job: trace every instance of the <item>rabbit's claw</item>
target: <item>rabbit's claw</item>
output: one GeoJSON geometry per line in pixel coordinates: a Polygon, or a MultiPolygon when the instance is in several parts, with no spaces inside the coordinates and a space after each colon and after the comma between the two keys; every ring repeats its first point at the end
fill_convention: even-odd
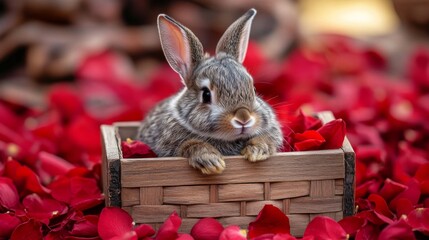
{"type": "Polygon", "coordinates": [[[252,144],[248,144],[241,152],[245,159],[250,160],[248,161],[253,162],[265,160],[271,156],[272,152],[269,147],[268,144],[261,142],[262,143],[252,144]]]}
{"type": "Polygon", "coordinates": [[[193,167],[200,170],[203,174],[218,174],[222,173],[225,168],[225,163],[222,156],[215,153],[210,152],[206,152],[192,157],[189,160],[189,164],[193,167]]]}

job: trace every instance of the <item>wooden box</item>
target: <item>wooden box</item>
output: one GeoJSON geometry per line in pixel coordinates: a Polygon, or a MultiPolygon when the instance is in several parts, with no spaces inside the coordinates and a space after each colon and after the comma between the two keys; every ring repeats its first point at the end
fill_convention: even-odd
{"type": "MultiPolygon", "coordinates": [[[[325,215],[338,220],[345,216],[352,215],[354,211],[355,166],[355,154],[346,138],[341,149],[329,150],[278,153],[265,161],[251,163],[239,156],[225,157],[226,169],[221,175],[204,175],[189,166],[186,159],[177,157],[161,158],[123,159],[119,142],[129,137],[134,138],[140,122],[127,122],[102,126],[103,156],[103,186],[107,206],[120,206],[131,214],[135,222],[151,224],[156,228],[175,210],[183,219],[180,231],[189,232],[198,219],[206,217],[214,217],[225,225],[238,225],[244,228],[252,221],[265,204],[272,204],[280,208],[289,217],[291,225],[291,233],[300,236],[309,222],[315,215],[325,215]]],[[[317,115],[324,123],[334,119],[330,112],[324,112],[317,115]]]]}

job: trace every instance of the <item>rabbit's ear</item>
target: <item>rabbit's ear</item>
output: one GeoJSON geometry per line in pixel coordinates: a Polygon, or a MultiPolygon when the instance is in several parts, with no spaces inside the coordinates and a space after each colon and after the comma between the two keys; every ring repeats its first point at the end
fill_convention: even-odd
{"type": "Polygon", "coordinates": [[[196,64],[203,59],[204,55],[202,44],[192,32],[172,18],[164,14],[160,14],[158,17],[158,27],[161,44],[164,54],[170,66],[179,74],[186,85],[189,85],[189,76],[196,64]]]}
{"type": "Polygon", "coordinates": [[[239,62],[242,63],[244,60],[246,54],[249,38],[251,26],[252,21],[257,12],[256,10],[252,8],[248,11],[231,25],[229,27],[225,32],[219,41],[216,48],[216,52],[218,55],[221,51],[232,56],[239,62]]]}

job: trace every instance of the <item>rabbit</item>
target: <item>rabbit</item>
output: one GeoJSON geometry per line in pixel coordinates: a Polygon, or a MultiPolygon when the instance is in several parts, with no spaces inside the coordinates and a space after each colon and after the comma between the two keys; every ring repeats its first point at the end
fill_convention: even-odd
{"type": "Polygon", "coordinates": [[[174,71],[178,73],[185,86],[181,91],[162,102],[149,112],[139,128],[138,139],[145,143],[160,157],[175,156],[180,156],[188,159],[191,166],[199,170],[204,174],[220,174],[225,168],[224,156],[242,154],[246,160],[253,162],[267,159],[282,146],[283,136],[279,123],[271,107],[256,95],[252,77],[242,64],[246,54],[252,20],[256,14],[256,9],[250,9],[227,29],[217,44],[215,57],[204,53],[202,45],[196,36],[187,28],[172,18],[164,14],[158,15],[158,27],[161,45],[167,61],[174,71]]]}

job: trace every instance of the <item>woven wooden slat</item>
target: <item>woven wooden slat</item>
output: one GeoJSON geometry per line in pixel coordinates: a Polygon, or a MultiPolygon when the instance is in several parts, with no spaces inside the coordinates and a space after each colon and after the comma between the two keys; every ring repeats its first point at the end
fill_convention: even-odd
{"type": "Polygon", "coordinates": [[[335,195],[335,180],[314,180],[316,181],[311,181],[310,186],[310,197],[331,197],[335,195]]]}
{"type": "Polygon", "coordinates": [[[135,222],[140,223],[161,223],[165,221],[171,213],[175,212],[179,213],[180,211],[180,206],[174,205],[136,205],[138,206],[133,206],[131,210],[132,216],[135,222]]]}
{"type": "Polygon", "coordinates": [[[301,236],[303,235],[306,228],[310,221],[310,216],[307,214],[290,214],[286,215],[288,216],[290,223],[290,231],[292,235],[297,236],[301,236]]]}
{"type": "Polygon", "coordinates": [[[161,187],[141,187],[140,190],[140,204],[143,205],[159,205],[163,204],[163,188],[161,187]]]}
{"type": "Polygon", "coordinates": [[[335,195],[343,195],[344,193],[344,179],[336,179],[335,182],[335,195]]]}
{"type": "Polygon", "coordinates": [[[314,214],[310,214],[310,219],[312,219],[317,216],[325,216],[330,217],[335,220],[338,221],[342,219],[343,217],[343,213],[342,211],[338,211],[336,212],[327,212],[314,214]]]}
{"type": "Polygon", "coordinates": [[[185,205],[194,204],[208,204],[210,201],[210,187],[207,185],[201,185],[197,186],[190,186],[168,187],[163,187],[163,202],[166,204],[187,204],[185,205]]]}
{"type": "Polygon", "coordinates": [[[286,182],[277,182],[271,183],[271,184],[270,188],[271,192],[269,199],[275,200],[276,199],[281,199],[298,197],[305,196],[309,195],[310,189],[310,182],[308,181],[290,181],[286,182]]]}
{"type": "Polygon", "coordinates": [[[122,206],[130,206],[139,205],[140,203],[140,188],[122,188],[121,196],[122,202],[122,206]]]}
{"type": "Polygon", "coordinates": [[[291,199],[290,202],[289,213],[310,213],[331,212],[342,211],[342,196],[336,196],[334,197],[317,198],[309,197],[303,197],[291,199]]]}
{"type": "Polygon", "coordinates": [[[198,220],[201,220],[198,218],[183,218],[182,221],[182,223],[179,229],[179,232],[182,232],[189,233],[194,225],[196,224],[198,220]]]}
{"type": "Polygon", "coordinates": [[[240,216],[240,202],[232,202],[228,203],[213,203],[209,205],[192,205],[188,206],[187,211],[187,217],[192,218],[216,217],[221,217],[240,216]]]}
{"type": "Polygon", "coordinates": [[[263,200],[264,198],[264,184],[224,184],[218,186],[218,202],[238,201],[242,201],[263,200]]]}

